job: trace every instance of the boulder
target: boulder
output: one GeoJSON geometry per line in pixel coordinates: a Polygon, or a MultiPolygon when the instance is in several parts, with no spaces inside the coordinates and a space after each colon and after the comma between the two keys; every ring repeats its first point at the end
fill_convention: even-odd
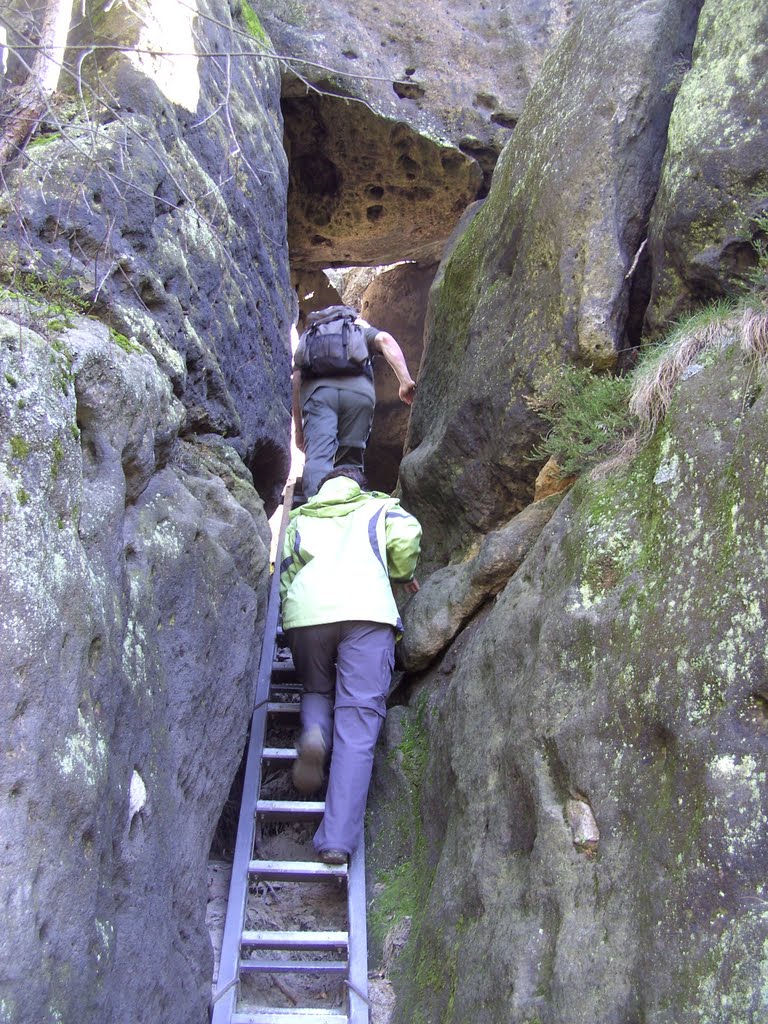
{"type": "Polygon", "coordinates": [[[768,182],[768,113],[765,102],[768,84],[768,9],[745,0],[706,1],[703,7],[691,65],[680,66],[682,80],[671,119],[659,193],[654,204],[648,235],[653,267],[653,287],[646,328],[656,335],[673,319],[707,301],[739,293],[757,259],[752,243],[758,234],[752,216],[765,211],[768,182]]]}
{"type": "MultiPolygon", "coordinates": [[[[489,174],[495,159],[519,118],[527,94],[538,75],[545,56],[562,35],[582,5],[581,0],[512,0],[498,7],[476,2],[418,2],[405,6],[389,0],[370,5],[334,0],[320,5],[302,0],[265,0],[257,9],[279,53],[288,57],[284,91],[293,95],[306,95],[307,84],[328,92],[363,99],[376,113],[393,121],[401,121],[424,135],[446,139],[482,163],[489,174]]],[[[355,104],[337,102],[340,110],[349,110],[355,104]]]]}
{"type": "Polygon", "coordinates": [[[680,53],[690,52],[695,26],[695,7],[679,0],[666,4],[612,0],[584,8],[548,59],[528,97],[520,121],[495,170],[490,194],[455,246],[435,281],[428,314],[419,395],[413,407],[400,479],[404,504],[425,522],[431,558],[444,563],[529,502],[538,467],[528,459],[544,428],[524,399],[535,390],[537,377],[566,359],[605,369],[613,367],[623,346],[630,305],[630,271],[657,188],[673,94],[671,87],[680,53]]]}
{"type": "Polygon", "coordinates": [[[559,505],[562,495],[554,495],[528,506],[503,527],[486,535],[474,557],[466,561],[444,567],[432,573],[406,606],[403,613],[404,635],[398,647],[398,660],[407,671],[423,670],[451,643],[469,619],[485,601],[502,590],[522,562],[559,505]]]}

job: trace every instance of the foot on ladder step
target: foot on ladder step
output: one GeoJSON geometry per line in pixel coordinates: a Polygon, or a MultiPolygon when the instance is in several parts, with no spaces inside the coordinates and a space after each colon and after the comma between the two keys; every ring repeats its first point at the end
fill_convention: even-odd
{"type": "Polygon", "coordinates": [[[346,852],[338,849],[327,849],[319,851],[319,857],[322,862],[329,865],[341,865],[347,863],[348,856],[346,852]]]}
{"type": "Polygon", "coordinates": [[[315,725],[303,732],[297,744],[298,757],[294,764],[292,775],[294,785],[301,793],[310,793],[320,788],[323,782],[326,751],[325,743],[319,726],[315,725]]]}

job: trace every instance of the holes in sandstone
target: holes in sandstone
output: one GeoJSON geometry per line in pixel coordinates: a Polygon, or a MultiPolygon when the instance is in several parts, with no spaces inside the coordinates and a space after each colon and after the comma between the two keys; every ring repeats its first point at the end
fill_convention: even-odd
{"type": "Polygon", "coordinates": [[[339,193],[341,185],[341,176],[335,164],[321,153],[314,152],[297,158],[293,161],[293,169],[301,191],[316,196],[320,195],[334,197],[339,193]]]}
{"type": "Polygon", "coordinates": [[[640,737],[640,747],[642,751],[642,757],[644,764],[655,763],[663,765],[666,761],[675,742],[673,734],[661,723],[655,723],[644,730],[640,737]]]}
{"type": "Polygon", "coordinates": [[[369,185],[366,189],[367,194],[373,199],[379,199],[383,198],[384,194],[384,188],[380,186],[376,185],[369,185]]]}
{"type": "Polygon", "coordinates": [[[93,851],[94,843],[94,831],[89,827],[84,830],[81,836],[81,842],[85,856],[90,856],[93,851]]]}
{"type": "Polygon", "coordinates": [[[405,153],[398,158],[397,165],[405,174],[406,178],[409,180],[415,180],[420,169],[420,165],[405,153]]]}
{"type": "Polygon", "coordinates": [[[747,390],[744,401],[747,408],[752,408],[759,398],[763,390],[763,385],[758,382],[754,382],[747,390]]]}
{"type": "Polygon", "coordinates": [[[358,56],[357,52],[352,49],[349,49],[342,51],[342,56],[348,59],[353,60],[358,59],[359,54],[358,56]]]}
{"type": "Polygon", "coordinates": [[[97,636],[93,638],[89,647],[88,656],[88,663],[90,668],[93,669],[100,657],[102,649],[102,636],[97,636]]]}
{"type": "Polygon", "coordinates": [[[366,214],[367,219],[371,222],[376,222],[384,215],[384,207],[380,205],[367,207],[366,214]]]}
{"type": "Polygon", "coordinates": [[[506,112],[500,110],[493,112],[490,118],[491,122],[498,125],[500,127],[508,129],[515,129],[517,122],[517,118],[506,112]]]}
{"type": "Polygon", "coordinates": [[[398,97],[402,99],[411,99],[415,100],[425,96],[425,89],[416,82],[406,81],[393,81],[393,90],[398,97]]]}
{"type": "Polygon", "coordinates": [[[763,691],[759,690],[752,693],[749,698],[749,707],[755,721],[764,725],[768,725],[768,691],[763,691]]]}
{"type": "Polygon", "coordinates": [[[498,104],[498,100],[495,95],[483,92],[475,94],[474,105],[477,107],[489,110],[494,110],[498,104]]]}

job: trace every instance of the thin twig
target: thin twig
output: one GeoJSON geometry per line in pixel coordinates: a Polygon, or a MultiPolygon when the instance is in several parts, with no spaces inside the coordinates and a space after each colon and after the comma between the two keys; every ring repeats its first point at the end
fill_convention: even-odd
{"type": "Polygon", "coordinates": [[[628,280],[634,272],[637,266],[640,257],[647,243],[647,236],[641,244],[636,253],[632,264],[629,270],[625,276],[625,280],[628,280]]]}

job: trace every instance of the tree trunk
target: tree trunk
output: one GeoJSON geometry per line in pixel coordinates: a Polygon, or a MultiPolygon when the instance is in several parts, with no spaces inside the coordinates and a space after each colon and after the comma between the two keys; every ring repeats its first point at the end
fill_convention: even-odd
{"type": "Polygon", "coordinates": [[[13,108],[6,117],[0,133],[0,169],[22,151],[24,145],[39,121],[57,87],[64,56],[74,0],[48,0],[42,26],[39,47],[31,67],[28,77],[15,96],[13,108]]]}

